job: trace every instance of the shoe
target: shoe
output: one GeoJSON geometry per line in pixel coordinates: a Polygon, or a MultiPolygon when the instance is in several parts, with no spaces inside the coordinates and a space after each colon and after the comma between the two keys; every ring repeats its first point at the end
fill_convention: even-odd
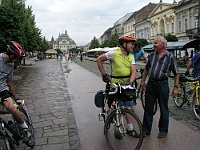
{"type": "Polygon", "coordinates": [[[167,136],[167,132],[161,132],[158,134],[158,138],[165,138],[167,136]]]}
{"type": "Polygon", "coordinates": [[[143,137],[149,136],[150,134],[145,132],[144,130],[143,132],[143,137]]]}
{"type": "Polygon", "coordinates": [[[23,131],[23,132],[24,137],[23,142],[27,143],[25,142],[29,142],[29,138],[31,137],[31,134],[28,128],[24,128],[23,131]]]}
{"type": "Polygon", "coordinates": [[[138,138],[141,136],[134,130],[128,131],[127,129],[127,134],[133,137],[138,138]]]}

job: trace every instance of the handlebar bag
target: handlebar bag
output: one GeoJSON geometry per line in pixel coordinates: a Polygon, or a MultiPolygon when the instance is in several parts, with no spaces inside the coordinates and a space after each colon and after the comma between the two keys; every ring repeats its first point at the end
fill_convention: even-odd
{"type": "Polygon", "coordinates": [[[122,101],[131,101],[136,99],[136,88],[133,86],[128,85],[130,84],[123,84],[118,87],[119,88],[117,93],[117,97],[122,101]]]}

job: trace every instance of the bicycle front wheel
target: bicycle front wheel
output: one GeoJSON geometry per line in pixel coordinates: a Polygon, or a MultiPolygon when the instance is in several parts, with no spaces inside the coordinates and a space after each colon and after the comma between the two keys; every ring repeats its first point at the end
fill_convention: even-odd
{"type": "MultiPolygon", "coordinates": [[[[140,98],[142,105],[143,109],[145,109],[145,93],[143,89],[141,92],[140,98]]],[[[155,115],[157,111],[157,102],[155,99],[154,104],[153,115],[155,115]]]]}
{"type": "Polygon", "coordinates": [[[30,139],[26,142],[25,143],[26,145],[32,148],[35,144],[35,136],[33,127],[32,122],[29,116],[27,111],[23,108],[21,108],[23,107],[19,108],[19,110],[22,114],[27,125],[28,125],[29,133],[30,131],[30,136],[27,138],[30,139]]]}
{"type": "Polygon", "coordinates": [[[197,97],[195,96],[193,96],[193,101],[192,106],[195,116],[199,121],[200,119],[200,102],[199,104],[200,100],[199,96],[197,101],[197,97]]]}
{"type": "Polygon", "coordinates": [[[143,140],[142,125],[140,120],[136,114],[132,111],[125,108],[121,108],[121,112],[117,113],[117,110],[114,111],[109,114],[106,120],[104,127],[104,133],[106,141],[110,149],[115,150],[121,149],[132,150],[137,150],[141,147],[143,140]],[[133,128],[135,131],[130,133],[131,132],[127,132],[127,123],[126,118],[128,115],[129,119],[129,120],[132,124],[133,128]],[[136,135],[137,133],[138,137],[136,135]],[[117,123],[118,121],[118,125],[117,123]]]}
{"type": "Polygon", "coordinates": [[[16,150],[14,145],[12,141],[8,138],[3,136],[2,132],[0,130],[0,150],[16,150]]]}
{"type": "Polygon", "coordinates": [[[177,96],[173,97],[174,102],[176,106],[176,107],[181,108],[183,105],[185,100],[184,93],[185,93],[183,88],[183,84],[181,83],[179,83],[179,92],[177,96]]]}

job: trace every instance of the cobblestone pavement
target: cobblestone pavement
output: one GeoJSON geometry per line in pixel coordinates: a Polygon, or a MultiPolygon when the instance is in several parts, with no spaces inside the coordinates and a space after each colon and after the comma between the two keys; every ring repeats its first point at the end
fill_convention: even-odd
{"type": "MultiPolygon", "coordinates": [[[[27,59],[26,66],[21,66],[15,70],[14,74],[14,80],[18,97],[25,100],[26,106],[29,113],[33,122],[33,126],[35,131],[36,144],[35,145],[34,150],[65,150],[80,149],[80,145],[74,117],[72,110],[70,101],[67,89],[61,62],[54,59],[48,59],[35,62],[33,58],[27,59]]],[[[20,149],[28,149],[24,143],[17,148],[20,149]]]]}
{"type": "MultiPolygon", "coordinates": [[[[200,133],[200,121],[195,118],[192,108],[192,106],[188,106],[187,104],[184,104],[182,108],[177,108],[174,103],[173,100],[172,96],[170,96],[169,103],[170,116],[176,120],[186,125],[190,128],[200,133]]],[[[98,69],[96,62],[95,63],[93,59],[85,59],[81,62],[80,60],[77,60],[77,62],[74,62],[86,69],[100,77],[101,77],[101,75],[98,69]]],[[[105,63],[104,65],[105,69],[109,75],[110,72],[110,67],[109,63],[105,63]]],[[[135,66],[139,69],[140,68],[144,68],[144,64],[140,63],[139,63],[135,66]]],[[[173,83],[173,79],[169,79],[170,88],[172,91],[173,83]]],[[[179,68],[180,72],[183,72],[184,69],[183,68],[179,68]]]]}

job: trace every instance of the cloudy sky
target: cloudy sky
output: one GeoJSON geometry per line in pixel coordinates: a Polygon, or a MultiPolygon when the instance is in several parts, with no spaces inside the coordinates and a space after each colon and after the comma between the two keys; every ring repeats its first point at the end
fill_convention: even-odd
{"type": "MultiPolygon", "coordinates": [[[[45,36],[47,40],[51,40],[52,36],[56,39],[60,32],[60,34],[67,30],[69,36],[76,42],[77,46],[83,46],[89,43],[94,37],[99,38],[108,28],[112,27],[114,22],[115,22],[122,17],[127,13],[133,12],[138,10],[149,3],[149,2],[156,3],[160,2],[160,0],[26,0],[26,5],[32,6],[33,13],[35,16],[36,26],[42,30],[42,36],[45,36]]],[[[173,3],[173,0],[163,0],[163,2],[169,3],[173,3]]]]}

